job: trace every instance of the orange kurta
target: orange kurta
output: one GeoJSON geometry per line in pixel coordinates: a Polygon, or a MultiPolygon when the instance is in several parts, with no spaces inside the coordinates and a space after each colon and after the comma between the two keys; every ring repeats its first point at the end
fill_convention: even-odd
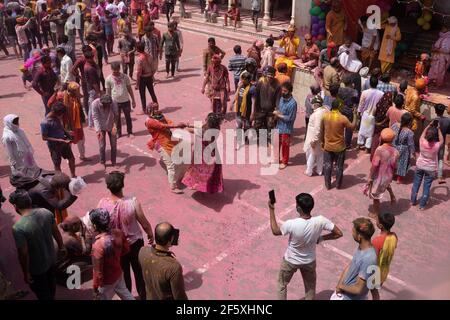
{"type": "Polygon", "coordinates": [[[346,18],[344,10],[340,10],[337,14],[335,11],[330,11],[327,15],[326,19],[327,41],[329,42],[333,41],[337,46],[344,44],[345,31],[346,25],[346,18]]]}

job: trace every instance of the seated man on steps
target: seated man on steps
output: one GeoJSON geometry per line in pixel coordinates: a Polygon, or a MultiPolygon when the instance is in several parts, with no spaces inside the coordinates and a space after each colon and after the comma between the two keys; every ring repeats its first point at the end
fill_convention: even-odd
{"type": "Polygon", "coordinates": [[[205,13],[205,20],[208,22],[213,23],[217,23],[217,18],[219,15],[219,8],[216,2],[216,0],[208,0],[208,3],[205,9],[206,9],[204,15],[205,13]]]}
{"type": "Polygon", "coordinates": [[[240,21],[240,10],[239,8],[240,4],[236,4],[236,2],[232,2],[231,4],[231,8],[225,13],[224,18],[224,26],[228,26],[228,19],[229,19],[234,22],[234,27],[236,30],[237,24],[237,22],[240,21]]]}

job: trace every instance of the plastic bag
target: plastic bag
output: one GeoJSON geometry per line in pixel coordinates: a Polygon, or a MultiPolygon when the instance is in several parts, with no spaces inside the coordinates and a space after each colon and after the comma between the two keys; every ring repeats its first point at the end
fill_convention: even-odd
{"type": "Polygon", "coordinates": [[[69,184],[69,191],[70,191],[72,195],[76,196],[79,195],[82,191],[84,189],[88,186],[87,185],[84,180],[80,177],[76,177],[78,178],[72,178],[69,184]]]}

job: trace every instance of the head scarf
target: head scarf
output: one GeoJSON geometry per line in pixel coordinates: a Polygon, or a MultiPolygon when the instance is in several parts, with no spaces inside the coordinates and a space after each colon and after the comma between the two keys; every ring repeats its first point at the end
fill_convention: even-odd
{"type": "Polygon", "coordinates": [[[17,125],[13,124],[13,120],[20,117],[14,114],[9,114],[4,117],[4,127],[3,131],[2,142],[5,146],[5,148],[7,144],[15,144],[20,155],[23,155],[29,152],[34,153],[34,151],[29,141],[26,136],[24,131],[17,125]]]}
{"type": "Polygon", "coordinates": [[[417,90],[422,90],[426,88],[426,79],[422,78],[420,78],[416,80],[415,85],[415,86],[417,90]]]}
{"type": "Polygon", "coordinates": [[[395,139],[396,133],[390,128],[386,128],[382,130],[380,135],[382,143],[390,143],[395,139]]]}

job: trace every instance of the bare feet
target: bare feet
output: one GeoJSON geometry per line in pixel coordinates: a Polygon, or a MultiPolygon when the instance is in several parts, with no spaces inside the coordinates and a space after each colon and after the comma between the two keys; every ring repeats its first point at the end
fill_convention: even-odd
{"type": "Polygon", "coordinates": [[[280,170],[284,170],[287,166],[286,164],[280,164],[279,167],[280,170]]]}

